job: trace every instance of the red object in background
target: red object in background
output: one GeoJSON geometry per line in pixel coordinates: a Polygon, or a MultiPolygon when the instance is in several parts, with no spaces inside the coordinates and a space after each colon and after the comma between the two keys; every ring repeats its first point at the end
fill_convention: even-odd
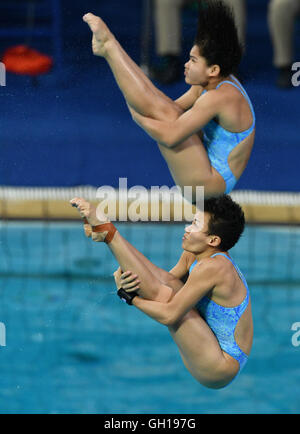
{"type": "Polygon", "coordinates": [[[12,47],[6,50],[3,56],[2,61],[5,65],[7,71],[22,75],[37,76],[49,72],[53,65],[53,59],[46,55],[42,54],[35,50],[25,45],[17,45],[19,46],[12,47]]]}

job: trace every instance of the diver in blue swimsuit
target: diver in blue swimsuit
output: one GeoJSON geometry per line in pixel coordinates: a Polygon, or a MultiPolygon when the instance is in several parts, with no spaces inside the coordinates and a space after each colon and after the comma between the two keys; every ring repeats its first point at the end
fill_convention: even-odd
{"type": "MultiPolygon", "coordinates": [[[[223,256],[231,262],[244,285],[246,289],[247,293],[243,301],[239,305],[232,307],[225,307],[216,303],[209,297],[205,296],[197,303],[196,308],[200,314],[205,320],[215,335],[223,351],[224,351],[238,361],[239,365],[239,372],[243,369],[248,359],[248,355],[240,348],[235,339],[234,332],[235,334],[236,327],[239,321],[249,304],[250,297],[247,282],[237,266],[231,258],[226,253],[216,253],[210,257],[223,256]]],[[[190,274],[197,263],[197,262],[196,260],[189,269],[190,274]]]]}
{"type": "Polygon", "coordinates": [[[235,264],[229,256],[228,251],[235,245],[243,231],[245,223],[243,211],[227,194],[219,197],[205,200],[204,211],[196,213],[194,221],[185,231],[182,241],[183,254],[174,268],[168,272],[151,263],[147,258],[124,239],[114,226],[101,211],[83,199],[75,198],[70,203],[77,207],[81,215],[85,219],[85,227],[90,224],[90,234],[94,241],[105,242],[118,262],[120,267],[115,274],[119,296],[129,304],[134,306],[150,317],[167,327],[179,350],[185,366],[194,377],[204,386],[216,389],[226,387],[240,373],[248,358],[252,344],[253,330],[250,297],[246,281],[235,264]]]}
{"type": "MultiPolygon", "coordinates": [[[[211,164],[224,179],[226,186],[225,193],[230,193],[233,189],[237,181],[237,180],[229,166],[228,161],[229,156],[234,149],[254,132],[255,128],[255,113],[250,99],[245,90],[235,77],[231,74],[230,78],[234,81],[225,80],[217,85],[216,89],[218,89],[224,84],[229,84],[237,89],[243,96],[249,105],[252,116],[252,125],[244,131],[239,133],[230,132],[224,128],[213,119],[209,121],[209,123],[204,126],[202,130],[204,134],[203,141],[211,164]]],[[[202,95],[208,91],[203,90],[202,95]]]]}
{"type": "Polygon", "coordinates": [[[232,191],[237,181],[244,172],[251,154],[255,137],[255,112],[246,91],[234,76],[242,59],[243,52],[232,12],[221,0],[200,1],[197,35],[189,55],[189,60],[185,65],[185,81],[190,87],[181,97],[173,101],[156,87],[132,59],[126,53],[102,19],[90,13],[85,15],[83,19],[89,26],[93,34],[93,52],[106,60],[123,95],[133,119],[146,133],[156,141],[176,184],[184,192],[184,187],[192,187],[194,202],[197,186],[204,186],[205,198],[214,197],[232,191]]]}

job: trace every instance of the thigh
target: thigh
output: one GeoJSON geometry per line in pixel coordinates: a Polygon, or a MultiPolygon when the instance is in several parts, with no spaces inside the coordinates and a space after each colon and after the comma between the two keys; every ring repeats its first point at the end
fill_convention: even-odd
{"type": "MultiPolygon", "coordinates": [[[[186,139],[183,143],[173,148],[168,148],[158,143],[159,148],[162,155],[166,161],[176,185],[180,187],[183,191],[184,187],[192,187],[194,192],[197,186],[203,186],[205,189],[205,197],[217,196],[223,194],[226,189],[226,185],[222,176],[212,167],[205,148],[202,141],[202,131],[186,139]]],[[[183,112],[180,106],[173,101],[163,98],[159,98],[160,103],[156,100],[155,119],[160,120],[168,120],[173,121],[177,119],[183,112]]]]}
{"type": "Polygon", "coordinates": [[[192,187],[194,192],[197,186],[203,186],[205,190],[205,197],[222,195],[226,189],[226,185],[222,176],[212,167],[205,148],[198,134],[193,136],[174,148],[166,148],[165,146],[158,144],[161,153],[166,161],[176,185],[180,187],[184,192],[184,187],[192,187]]]}
{"type": "Polygon", "coordinates": [[[189,371],[199,382],[205,386],[213,388],[220,388],[226,386],[237,374],[239,370],[239,363],[234,359],[222,351],[214,334],[207,324],[199,314],[196,309],[192,309],[183,319],[180,323],[175,326],[169,327],[171,335],[178,347],[183,361],[186,367],[189,371]]]}

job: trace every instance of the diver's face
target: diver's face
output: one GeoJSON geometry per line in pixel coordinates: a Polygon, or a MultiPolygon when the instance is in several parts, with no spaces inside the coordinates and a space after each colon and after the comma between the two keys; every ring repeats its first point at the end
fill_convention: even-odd
{"type": "Polygon", "coordinates": [[[199,254],[206,250],[209,244],[209,236],[207,235],[210,216],[208,213],[202,212],[197,212],[193,221],[191,225],[190,225],[185,228],[185,232],[182,240],[182,248],[195,254],[199,254]]]}
{"type": "Polygon", "coordinates": [[[187,84],[192,85],[200,85],[204,87],[208,85],[211,74],[211,67],[208,67],[206,60],[202,55],[201,57],[198,46],[194,45],[191,50],[190,55],[190,59],[185,65],[185,80],[187,84]]]}

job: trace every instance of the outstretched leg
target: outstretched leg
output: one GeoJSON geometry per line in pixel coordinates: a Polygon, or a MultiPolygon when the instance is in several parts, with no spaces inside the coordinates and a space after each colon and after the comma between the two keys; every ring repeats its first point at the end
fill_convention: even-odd
{"type": "MultiPolygon", "coordinates": [[[[181,108],[174,102],[155,87],[143,72],[127,54],[113,36],[104,22],[98,17],[91,14],[87,14],[83,18],[89,25],[93,33],[93,53],[99,56],[105,57],[124,96],[128,104],[136,111],[144,116],[159,120],[176,120],[182,113],[181,108]]],[[[204,147],[198,135],[194,135],[175,148],[170,149],[166,148],[159,144],[160,150],[167,163],[176,185],[180,186],[182,189],[186,186],[190,186],[194,188],[194,192],[197,186],[204,186],[206,196],[212,196],[222,194],[225,190],[225,183],[222,177],[211,165],[204,147]]]]}
{"type": "Polygon", "coordinates": [[[154,118],[159,112],[163,117],[165,106],[165,102],[172,102],[172,100],[156,88],[150,80],[132,59],[126,53],[105,24],[99,17],[89,13],[82,18],[86,21],[93,33],[93,38],[92,45],[94,54],[105,58],[108,63],[121,90],[128,104],[132,107],[139,113],[145,116],[154,118]]]}
{"type": "MultiPolygon", "coordinates": [[[[181,288],[183,284],[179,279],[177,279],[169,273],[155,266],[126,240],[122,237],[120,233],[116,232],[112,242],[108,245],[124,273],[129,270],[138,275],[141,282],[139,294],[143,297],[148,299],[163,302],[167,302],[173,296],[174,292],[181,288]]],[[[97,226],[107,222],[107,218],[99,213],[94,205],[81,198],[73,198],[71,204],[77,208],[81,216],[92,226],[97,226]]],[[[88,236],[87,226],[85,223],[85,231],[88,236]]]]}

